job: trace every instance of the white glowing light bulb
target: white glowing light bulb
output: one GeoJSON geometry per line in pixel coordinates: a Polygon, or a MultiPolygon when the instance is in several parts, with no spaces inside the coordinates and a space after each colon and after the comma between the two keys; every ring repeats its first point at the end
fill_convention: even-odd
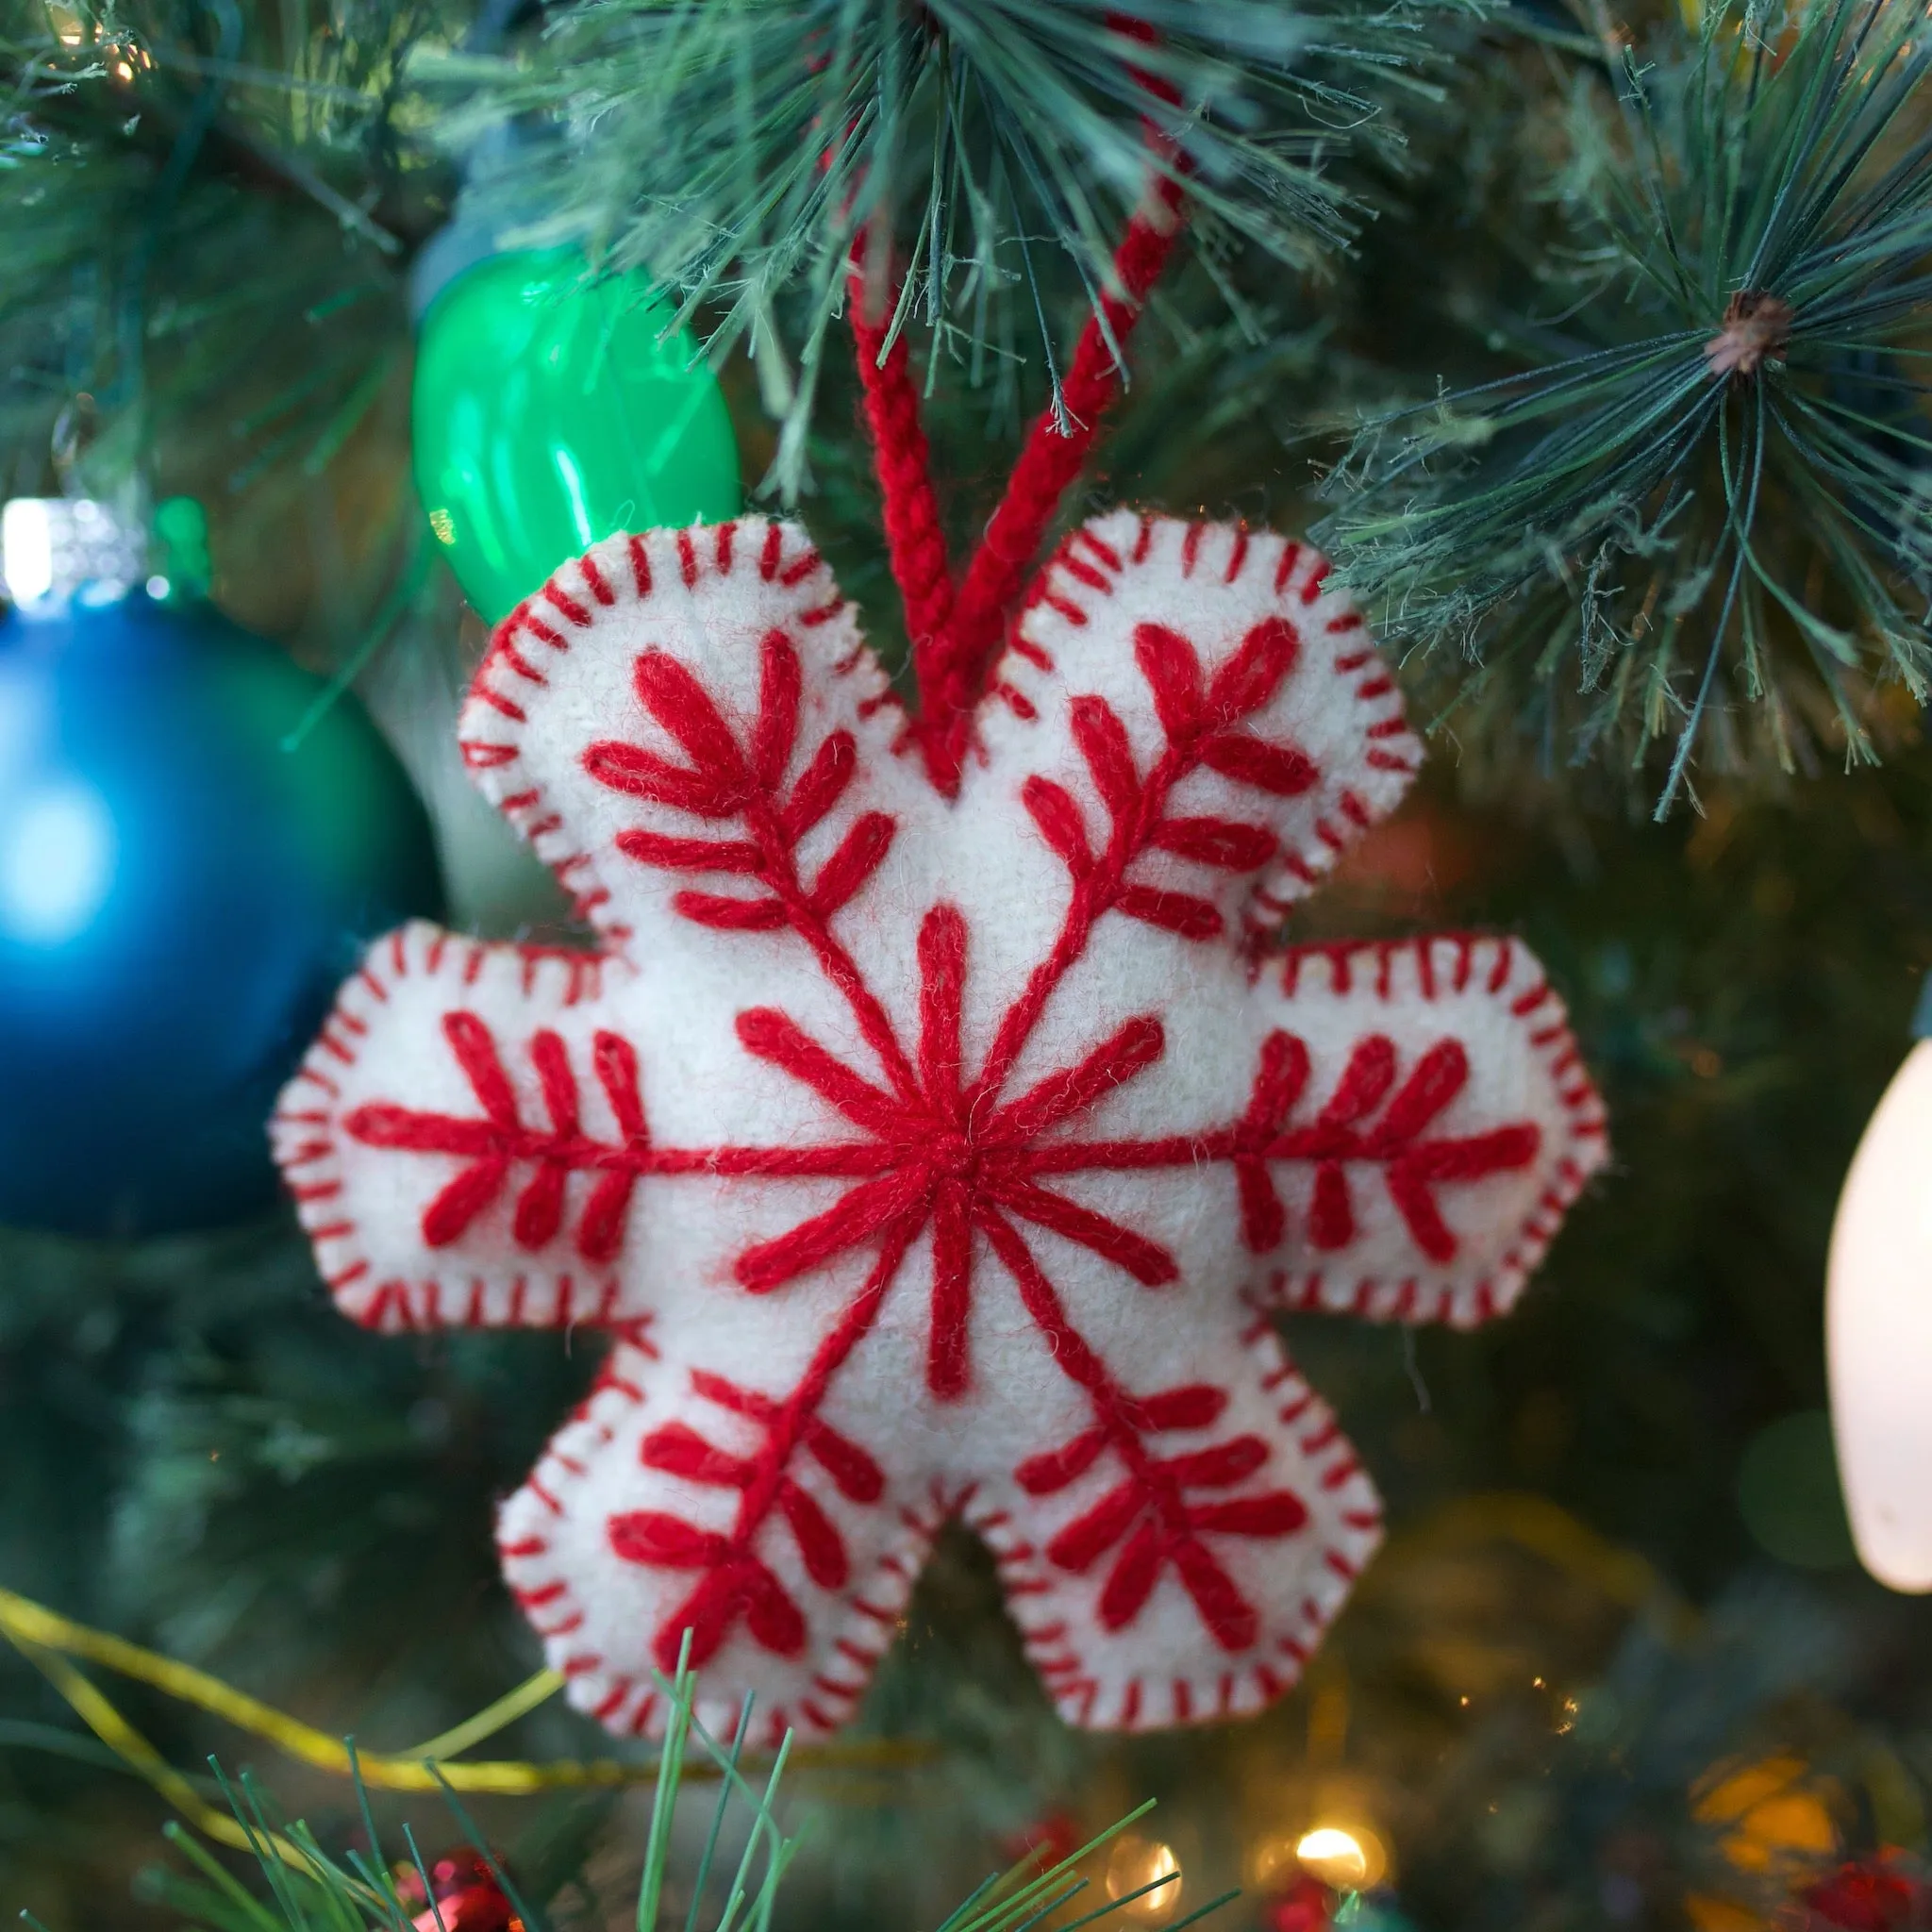
{"type": "Polygon", "coordinates": [[[118,600],[145,576],[145,525],[110,506],[84,498],[14,498],[0,506],[0,578],[9,601],[26,612],[41,607],[58,615],[75,599],[95,604],[118,600]]]}
{"type": "Polygon", "coordinates": [[[1826,1308],[1827,1353],[1834,1441],[1850,1521],[1860,1559],[1874,1576],[1896,1591],[1932,1591],[1932,980],[1913,1026],[1918,1041],[1883,1097],[1859,1143],[1839,1202],[1829,1253],[1826,1308]]]}
{"type": "Polygon", "coordinates": [[[47,594],[56,580],[52,508],[46,499],[22,498],[8,501],[0,511],[0,565],[8,596],[16,604],[32,603],[47,594]]]}

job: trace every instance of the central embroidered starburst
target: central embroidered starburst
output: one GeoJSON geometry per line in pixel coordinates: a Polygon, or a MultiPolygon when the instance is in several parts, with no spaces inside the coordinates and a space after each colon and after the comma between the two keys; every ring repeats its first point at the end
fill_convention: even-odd
{"type": "Polygon", "coordinates": [[[1174,1260],[1162,1247],[1040,1183],[1041,1175],[1117,1163],[1118,1149],[1041,1144],[1041,1137],[1086,1113],[1100,1097],[1143,1072],[1162,1056],[1164,1035],[1153,1015],[1131,1019],[1079,1063],[1002,1105],[961,1080],[960,1030],[967,939],[965,921],[957,908],[941,904],[926,915],[919,935],[922,1023],[916,1068],[895,1054],[892,1092],[866,1082],[775,1008],[742,1014],[736,1030],[749,1051],[783,1069],[871,1135],[885,1172],[856,1186],[827,1211],[740,1256],[736,1274],[747,1288],[764,1292],[874,1239],[899,1252],[929,1227],[934,1257],[928,1380],[935,1395],[951,1400],[965,1391],[973,1228],[979,1227],[997,1247],[1012,1248],[1015,1218],[1050,1230],[1118,1264],[1144,1286],[1174,1280],[1174,1260]]]}

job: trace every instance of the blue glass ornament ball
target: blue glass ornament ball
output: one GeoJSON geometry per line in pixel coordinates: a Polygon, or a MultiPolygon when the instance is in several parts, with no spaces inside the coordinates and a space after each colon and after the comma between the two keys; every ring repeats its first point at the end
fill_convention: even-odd
{"type": "Polygon", "coordinates": [[[401,769],[358,705],[342,697],[291,742],[318,696],[319,681],[204,603],[173,609],[139,590],[122,599],[9,613],[0,624],[0,1224],[121,1237],[214,1226],[266,1209],[276,1196],[265,1125],[275,1097],[367,941],[410,914],[436,912],[441,896],[428,820],[401,769]]]}

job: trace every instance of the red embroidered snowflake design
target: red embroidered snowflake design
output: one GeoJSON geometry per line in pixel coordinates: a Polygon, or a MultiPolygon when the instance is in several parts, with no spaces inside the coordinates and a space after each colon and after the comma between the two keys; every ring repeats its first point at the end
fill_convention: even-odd
{"type": "Polygon", "coordinates": [[[601,544],[502,625],[464,718],[464,753],[479,779],[565,879],[608,947],[597,963],[407,929],[375,948],[282,1107],[278,1145],[338,1298],[373,1325],[595,1322],[618,1336],[601,1384],[502,1517],[505,1568],[579,1702],[617,1727],[646,1730],[684,1632],[724,1704],[758,1691],[768,1727],[834,1725],[860,1694],[938,1524],[960,1514],[992,1544],[1030,1652],[1070,1718],[1124,1725],[1250,1710],[1285,1690],[1375,1541],[1379,1511],[1366,1476],[1256,1311],[1259,1299],[1466,1323],[1506,1307],[1603,1151],[1601,1113],[1551,992],[1521,946],[1468,937],[1265,956],[1251,942],[1403,789],[1419,757],[1393,688],[1316,554],[1271,536],[1117,514],[1081,530],[1045,571],[977,710],[956,798],[921,765],[918,741],[803,533],[758,521],[601,544]]]}

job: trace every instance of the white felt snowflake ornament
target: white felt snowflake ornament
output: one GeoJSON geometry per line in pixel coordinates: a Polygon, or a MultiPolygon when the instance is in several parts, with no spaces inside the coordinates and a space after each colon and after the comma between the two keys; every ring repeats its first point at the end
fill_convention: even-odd
{"type": "Polygon", "coordinates": [[[567,883],[605,942],[597,958],[474,941],[413,925],[375,947],[280,1106],[276,1143],[334,1293],[350,1315],[388,1330],[482,1324],[600,1326],[615,1338],[595,1391],[500,1514],[504,1569],[579,1705],[619,1731],[648,1732],[663,1709],[655,1683],[688,1629],[719,1726],[756,1692],[758,1735],[832,1728],[853,1712],[941,1524],[959,1516],[991,1544],[1030,1657],[1070,1721],[1135,1727],[1254,1711],[1288,1688],[1377,1541],[1378,1501],[1336,1423],[1286,1359],[1268,1304],[1466,1325],[1507,1309],[1605,1148],[1602,1112],[1541,969],[1510,939],[1454,937],[1269,953],[1253,942],[1404,790],[1420,758],[1394,685],[1317,555],[1277,536],[1120,513],[1087,524],[1046,566],[960,726],[941,782],[820,558],[798,527],[758,520],[601,543],[501,626],[462,721],[464,753],[479,782],[567,883]]]}

